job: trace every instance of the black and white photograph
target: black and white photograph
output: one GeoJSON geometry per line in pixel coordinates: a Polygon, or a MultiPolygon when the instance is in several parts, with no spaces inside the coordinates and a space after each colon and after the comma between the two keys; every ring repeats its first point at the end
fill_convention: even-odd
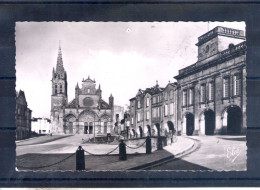
{"type": "Polygon", "coordinates": [[[16,108],[15,112],[16,128],[16,162],[15,166],[17,171],[118,171],[134,170],[209,171],[247,171],[247,157],[246,134],[247,128],[246,105],[247,101],[246,82],[246,22],[16,22],[15,29],[16,108]]]}

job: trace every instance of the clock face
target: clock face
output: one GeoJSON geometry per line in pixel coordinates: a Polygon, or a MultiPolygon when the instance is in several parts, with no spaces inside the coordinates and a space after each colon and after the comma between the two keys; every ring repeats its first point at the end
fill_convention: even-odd
{"type": "Polygon", "coordinates": [[[83,101],[83,105],[86,106],[93,106],[94,102],[92,98],[88,97],[86,97],[83,101]]]}

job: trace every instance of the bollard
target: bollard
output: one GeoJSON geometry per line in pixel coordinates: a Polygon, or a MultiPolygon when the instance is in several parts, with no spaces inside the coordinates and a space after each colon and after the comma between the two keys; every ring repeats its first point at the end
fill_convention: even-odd
{"type": "Polygon", "coordinates": [[[163,149],[162,142],[162,137],[160,135],[158,138],[157,146],[157,150],[162,150],[163,149]]]}
{"type": "Polygon", "coordinates": [[[127,160],[126,147],[126,145],[123,140],[120,140],[119,149],[119,160],[127,160]]]}
{"type": "Polygon", "coordinates": [[[164,137],[164,146],[167,146],[167,139],[168,141],[167,137],[164,137]]]}
{"type": "Polygon", "coordinates": [[[79,146],[76,152],[76,170],[85,170],[85,160],[84,151],[82,147],[80,146],[79,146]]]}
{"type": "Polygon", "coordinates": [[[151,139],[148,135],[146,138],[146,154],[151,154],[151,139]]]}

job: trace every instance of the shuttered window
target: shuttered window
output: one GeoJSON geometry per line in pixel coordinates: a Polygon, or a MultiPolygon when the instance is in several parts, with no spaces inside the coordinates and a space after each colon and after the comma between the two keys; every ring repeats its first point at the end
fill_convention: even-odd
{"type": "Polygon", "coordinates": [[[187,105],[187,90],[184,90],[183,93],[183,103],[182,101],[184,107],[185,106],[187,105]]]}
{"type": "Polygon", "coordinates": [[[168,114],[168,107],[167,103],[164,107],[165,116],[169,115],[168,114]]]}
{"type": "Polygon", "coordinates": [[[204,103],[206,98],[206,91],[205,84],[202,84],[200,87],[200,102],[204,103]]]}
{"type": "Polygon", "coordinates": [[[192,87],[190,90],[189,88],[189,105],[193,105],[194,95],[193,96],[193,91],[194,91],[192,87]]]}
{"type": "Polygon", "coordinates": [[[173,103],[171,103],[170,106],[170,115],[174,115],[173,114],[174,109],[173,111],[174,106],[173,108],[173,103]]]}
{"type": "Polygon", "coordinates": [[[147,120],[151,119],[150,118],[150,112],[148,111],[147,110],[146,115],[147,120]]]}
{"type": "Polygon", "coordinates": [[[208,89],[209,87],[208,93],[209,101],[213,101],[214,99],[214,84],[215,83],[211,82],[210,81],[209,85],[208,89]]]}
{"type": "Polygon", "coordinates": [[[232,78],[234,79],[233,82],[233,94],[234,96],[239,95],[240,95],[241,87],[241,79],[240,75],[236,75],[232,78]]]}
{"type": "Polygon", "coordinates": [[[223,97],[225,98],[229,97],[229,89],[230,87],[229,82],[229,78],[227,77],[223,79],[223,97]]]}

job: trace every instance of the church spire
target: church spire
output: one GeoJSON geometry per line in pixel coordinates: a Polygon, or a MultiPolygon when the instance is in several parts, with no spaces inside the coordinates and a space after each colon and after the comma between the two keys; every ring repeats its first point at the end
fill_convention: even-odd
{"type": "Polygon", "coordinates": [[[57,60],[56,71],[58,73],[64,73],[64,69],[63,65],[62,54],[60,42],[59,40],[59,47],[57,60]]]}

